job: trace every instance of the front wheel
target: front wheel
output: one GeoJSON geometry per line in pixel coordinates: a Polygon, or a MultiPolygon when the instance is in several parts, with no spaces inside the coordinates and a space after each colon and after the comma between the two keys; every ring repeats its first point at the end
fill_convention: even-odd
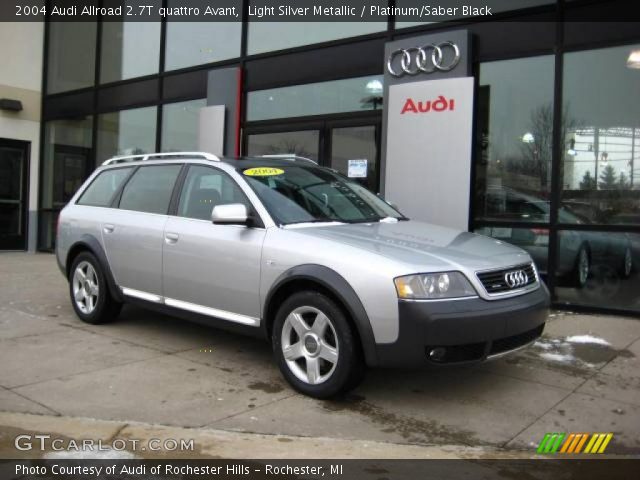
{"type": "Polygon", "coordinates": [[[364,373],[364,364],[358,339],[342,310],[328,297],[318,292],[306,291],[292,295],[284,302],[277,313],[273,329],[272,340],[276,360],[284,376],[295,389],[307,395],[318,398],[330,398],[353,388],[362,380],[364,373]]]}
{"type": "Polygon", "coordinates": [[[82,321],[92,324],[100,324],[109,322],[116,319],[123,305],[116,301],[109,292],[105,277],[100,264],[94,255],[88,252],[81,252],[74,260],[71,267],[69,278],[69,289],[72,305],[76,314],[82,321]]]}

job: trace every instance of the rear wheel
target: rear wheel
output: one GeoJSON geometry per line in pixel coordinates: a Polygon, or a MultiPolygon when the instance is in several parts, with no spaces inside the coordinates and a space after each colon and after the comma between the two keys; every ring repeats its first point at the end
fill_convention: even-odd
{"type": "Polygon", "coordinates": [[[621,268],[620,271],[623,277],[624,278],[628,278],[631,274],[633,270],[633,261],[632,252],[630,247],[626,247],[621,268]]]}
{"type": "Polygon", "coordinates": [[[363,379],[364,365],[358,339],[342,310],[328,297],[318,292],[304,291],[293,295],[286,300],[277,313],[274,325],[272,339],[275,357],[284,376],[295,389],[305,394],[318,398],[329,398],[353,388],[363,379]]]}
{"type": "Polygon", "coordinates": [[[572,274],[571,282],[575,287],[582,288],[586,285],[588,279],[591,272],[591,263],[589,251],[586,245],[582,245],[580,248],[576,257],[574,268],[572,274]]]}
{"type": "Polygon", "coordinates": [[[94,255],[88,252],[81,252],[74,260],[71,267],[69,278],[69,287],[71,302],[75,312],[82,321],[92,324],[100,324],[112,321],[117,317],[122,307],[121,303],[116,301],[111,295],[106,284],[106,280],[100,264],[94,255]]]}

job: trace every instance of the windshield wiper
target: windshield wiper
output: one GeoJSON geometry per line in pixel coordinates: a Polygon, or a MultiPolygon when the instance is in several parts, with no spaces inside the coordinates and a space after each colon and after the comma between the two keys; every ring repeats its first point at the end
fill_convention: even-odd
{"type": "Polygon", "coordinates": [[[342,223],[342,221],[334,219],[328,218],[323,219],[319,218],[314,218],[314,219],[295,221],[290,222],[282,223],[282,225],[291,225],[305,223],[328,223],[335,222],[342,223]]]}

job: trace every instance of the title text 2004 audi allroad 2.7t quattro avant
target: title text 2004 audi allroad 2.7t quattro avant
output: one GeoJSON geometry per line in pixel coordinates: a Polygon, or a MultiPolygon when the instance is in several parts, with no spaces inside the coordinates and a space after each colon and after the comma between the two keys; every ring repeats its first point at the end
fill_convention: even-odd
{"type": "Polygon", "coordinates": [[[362,378],[366,366],[404,367],[453,364],[480,361],[518,349],[540,337],[547,317],[549,296],[529,255],[520,248],[490,238],[410,220],[389,204],[354,181],[305,159],[294,158],[222,160],[202,152],[112,158],[93,173],[60,214],[56,243],[58,264],[69,281],[72,306],[83,321],[96,324],[114,320],[124,302],[135,302],[176,315],[266,337],[272,343],[276,360],[284,376],[298,390],[314,397],[328,397],[354,387],[362,378]]]}

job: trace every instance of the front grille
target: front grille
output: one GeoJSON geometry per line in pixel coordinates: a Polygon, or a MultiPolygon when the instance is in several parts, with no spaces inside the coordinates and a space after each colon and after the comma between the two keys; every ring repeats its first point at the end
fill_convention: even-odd
{"type": "Polygon", "coordinates": [[[536,282],[536,275],[533,264],[524,264],[520,265],[498,270],[480,272],[476,274],[488,294],[494,294],[522,289],[536,282]],[[505,275],[510,272],[518,271],[520,270],[527,274],[527,279],[526,283],[512,287],[508,285],[505,279],[505,275]]]}

